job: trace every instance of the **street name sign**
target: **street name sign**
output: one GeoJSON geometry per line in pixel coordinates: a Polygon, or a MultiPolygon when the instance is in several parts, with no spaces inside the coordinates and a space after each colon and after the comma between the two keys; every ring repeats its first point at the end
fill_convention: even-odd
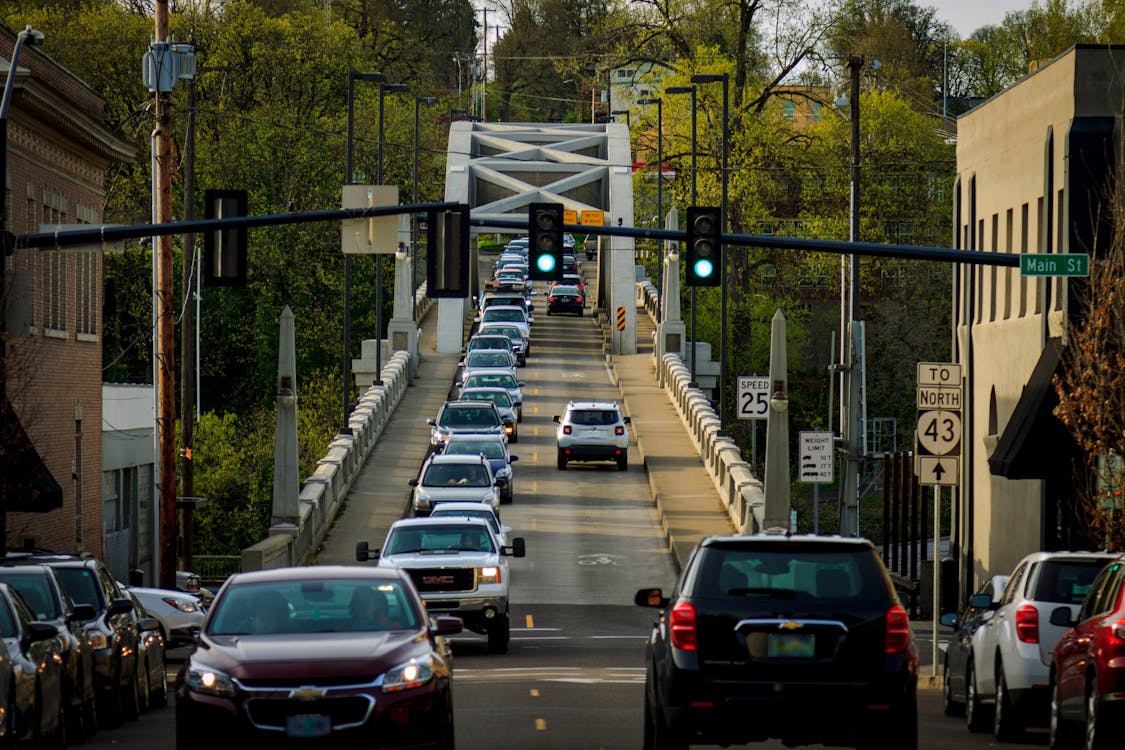
{"type": "Polygon", "coordinates": [[[958,485],[962,432],[962,407],[961,366],[956,363],[918,363],[916,401],[919,412],[916,428],[915,461],[915,473],[921,485],[958,485]]]}
{"type": "Polygon", "coordinates": [[[737,380],[737,415],[739,419],[764,420],[768,418],[769,408],[770,382],[768,377],[760,376],[739,376],[737,380]]]}
{"type": "Polygon", "coordinates": [[[830,431],[801,431],[799,435],[799,451],[800,461],[799,478],[802,483],[829,484],[834,481],[833,460],[834,434],[830,431]]]}
{"type": "Polygon", "coordinates": [[[1050,276],[1085,277],[1089,276],[1089,254],[1028,254],[1020,254],[1020,276],[1050,276]]]}

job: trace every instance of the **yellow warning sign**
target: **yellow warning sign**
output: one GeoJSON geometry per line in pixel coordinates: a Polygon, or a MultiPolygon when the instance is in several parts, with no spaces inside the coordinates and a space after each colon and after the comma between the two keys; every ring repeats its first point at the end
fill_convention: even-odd
{"type": "Polygon", "coordinates": [[[581,213],[581,224],[585,226],[600,226],[604,225],[604,212],[600,210],[583,210],[581,213]]]}
{"type": "Polygon", "coordinates": [[[626,309],[623,305],[616,308],[616,322],[618,331],[624,331],[626,326],[626,309]]]}
{"type": "Polygon", "coordinates": [[[563,224],[574,225],[578,224],[578,212],[575,210],[564,209],[563,214],[563,224]]]}

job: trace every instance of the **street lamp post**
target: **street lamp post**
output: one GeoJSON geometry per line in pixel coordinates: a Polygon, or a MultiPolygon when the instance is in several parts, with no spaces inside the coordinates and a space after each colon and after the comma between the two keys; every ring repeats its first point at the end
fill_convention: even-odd
{"type": "MultiPolygon", "coordinates": [[[[349,424],[351,409],[350,386],[351,377],[350,340],[350,328],[351,318],[350,313],[352,262],[351,254],[345,253],[344,264],[344,303],[342,376],[343,406],[343,425],[340,433],[348,435],[352,434],[349,424]]],[[[353,144],[354,122],[354,87],[356,81],[375,82],[383,83],[384,77],[382,73],[349,71],[348,82],[347,107],[346,172],[345,178],[347,184],[354,184],[354,149],[353,144]]]]}
{"type": "Polygon", "coordinates": [[[615,110],[611,112],[611,116],[615,117],[619,115],[624,115],[627,127],[631,127],[630,118],[630,111],[626,109],[624,110],[615,110]]]}
{"type": "MultiPolygon", "coordinates": [[[[386,92],[399,93],[410,92],[408,84],[387,84],[384,79],[379,81],[379,112],[376,185],[383,185],[384,123],[384,101],[386,92]]],[[[383,258],[380,254],[377,258],[376,275],[376,303],[377,311],[376,352],[376,371],[373,385],[383,386],[381,377],[383,322],[383,258]]]]}
{"type": "MultiPolygon", "coordinates": [[[[4,183],[0,181],[0,440],[4,446],[11,446],[13,442],[10,435],[9,414],[13,412],[8,408],[6,387],[7,375],[6,327],[5,302],[3,298],[7,258],[13,251],[13,237],[7,226],[7,190],[4,183]]],[[[8,114],[16,76],[19,55],[24,44],[34,45],[43,41],[44,35],[27,24],[25,29],[17,34],[9,64],[0,107],[0,179],[7,176],[8,114]]],[[[6,481],[14,480],[12,467],[4,467],[0,474],[0,516],[0,552],[6,550],[6,481]]],[[[0,449],[0,456],[4,456],[4,451],[0,449]]]]}
{"type": "MultiPolygon", "coordinates": [[[[644,105],[656,104],[658,112],[658,140],[657,175],[657,228],[663,228],[662,191],[662,164],[663,160],[662,141],[662,98],[644,98],[638,100],[637,104],[644,105]]],[[[658,252],[657,275],[657,323],[661,322],[662,316],[662,284],[663,252],[658,252]]],[[[658,241],[657,248],[662,247],[662,243],[658,241]]]]}
{"type": "MultiPolygon", "coordinates": [[[[721,428],[725,426],[724,416],[727,391],[727,256],[726,243],[720,243],[720,256],[721,311],[720,320],[720,364],[719,405],[718,414],[721,428]]],[[[729,221],[728,204],[728,163],[729,141],[729,74],[696,74],[691,79],[693,84],[721,82],[723,89],[723,123],[722,144],[721,209],[724,224],[729,221]]],[[[725,233],[728,229],[724,225],[721,231],[725,233]]]]}
{"type": "MultiPolygon", "coordinates": [[[[419,110],[421,104],[434,104],[438,103],[438,98],[433,96],[415,97],[414,140],[413,167],[413,194],[412,201],[416,206],[418,202],[419,140],[419,110]]],[[[417,262],[417,215],[412,213],[411,218],[411,289],[412,321],[417,322],[416,296],[417,288],[417,262]]]]}
{"type": "MultiPolygon", "coordinates": [[[[691,122],[692,183],[691,201],[693,206],[697,204],[697,146],[697,119],[696,114],[697,106],[697,90],[695,86],[676,86],[665,89],[665,94],[691,94],[691,122]]],[[[690,286],[690,295],[691,317],[690,319],[691,337],[690,360],[691,382],[692,387],[697,385],[696,372],[696,286],[690,286]]]]}

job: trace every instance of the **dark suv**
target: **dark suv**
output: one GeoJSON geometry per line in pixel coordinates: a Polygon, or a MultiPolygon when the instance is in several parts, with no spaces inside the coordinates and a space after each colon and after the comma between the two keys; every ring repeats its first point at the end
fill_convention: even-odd
{"type": "Polygon", "coordinates": [[[10,552],[6,563],[46,565],[54,569],[74,604],[91,605],[95,615],[83,623],[82,627],[85,638],[93,653],[94,684],[97,695],[98,723],[104,727],[115,727],[124,719],[136,719],[140,712],[141,704],[136,677],[139,629],[132,601],[123,594],[110,571],[103,562],[91,557],[38,551],[22,556],[18,549],[10,552]]]}
{"type": "Polygon", "coordinates": [[[670,596],[657,589],[640,589],[635,604],[662,609],[646,648],[646,668],[644,748],[670,750],[697,744],[741,744],[779,737],[786,745],[816,744],[908,750],[917,748],[917,655],[907,615],[896,595],[890,577],[870,541],[838,537],[754,535],[704,538],[694,550],[670,596]]]}

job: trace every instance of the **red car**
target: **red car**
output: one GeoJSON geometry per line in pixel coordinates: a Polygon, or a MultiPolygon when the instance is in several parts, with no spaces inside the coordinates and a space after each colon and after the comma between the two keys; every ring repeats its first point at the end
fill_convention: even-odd
{"type": "Polygon", "coordinates": [[[1070,608],[1060,606],[1051,612],[1050,620],[1053,625],[1071,627],[1056,644],[1050,675],[1051,700],[1050,707],[1050,747],[1054,750],[1080,746],[1080,739],[1085,738],[1085,747],[1094,749],[1120,746],[1121,721],[1125,715],[1125,613],[1125,598],[1121,595],[1125,584],[1125,555],[1109,563],[1093,581],[1077,614],[1072,620],[1070,608]]]}
{"type": "Polygon", "coordinates": [[[444,637],[461,632],[463,621],[454,617],[429,617],[412,582],[399,570],[369,567],[315,566],[250,572],[231,576],[219,592],[201,628],[199,639],[176,678],[176,749],[272,747],[297,743],[303,746],[342,748],[454,748],[451,656],[444,637]]]}

